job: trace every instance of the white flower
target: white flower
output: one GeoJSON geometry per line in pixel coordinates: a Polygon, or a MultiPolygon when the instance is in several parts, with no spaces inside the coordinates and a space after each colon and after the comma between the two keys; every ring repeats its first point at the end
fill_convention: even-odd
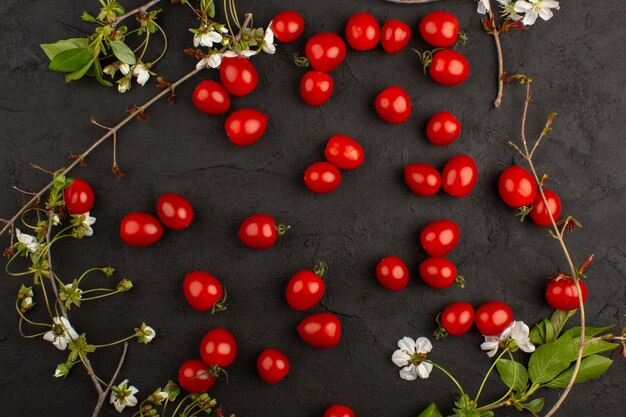
{"type": "Polygon", "coordinates": [[[132,76],[129,74],[122,78],[117,82],[118,84],[118,92],[123,93],[127,92],[131,87],[131,82],[132,76]]]}
{"type": "Polygon", "coordinates": [[[194,35],[193,41],[194,47],[202,46],[207,47],[212,47],[214,43],[221,43],[223,38],[221,34],[212,30],[207,32],[199,32],[194,35]]]}
{"type": "Polygon", "coordinates": [[[137,388],[131,385],[130,387],[128,384],[128,379],[126,379],[119,384],[119,385],[112,387],[112,392],[110,398],[110,403],[113,404],[116,410],[121,413],[126,406],[132,407],[136,405],[138,401],[135,395],[139,392],[137,388]]]}
{"type": "Polygon", "coordinates": [[[478,0],[478,4],[477,11],[479,14],[485,14],[490,11],[490,0],[478,0]]]}
{"type": "Polygon", "coordinates": [[[248,49],[243,51],[240,54],[245,57],[248,58],[257,54],[259,52],[255,50],[253,50],[248,49]]]}
{"type": "Polygon", "coordinates": [[[33,253],[37,252],[38,248],[39,248],[39,244],[34,236],[22,233],[17,227],[15,230],[16,236],[19,242],[26,246],[26,248],[29,252],[33,253]]]}
{"type": "Polygon", "coordinates": [[[52,224],[55,226],[59,225],[61,222],[61,220],[58,214],[54,214],[52,217],[52,224]]]}
{"type": "Polygon", "coordinates": [[[396,366],[404,368],[399,371],[400,378],[410,381],[415,380],[418,376],[423,379],[428,378],[433,368],[431,363],[425,362],[426,356],[432,349],[432,345],[428,338],[420,337],[415,340],[409,337],[404,337],[397,342],[399,349],[395,351],[392,356],[392,361],[396,366]]]}
{"type": "Polygon", "coordinates": [[[273,31],[271,27],[272,22],[270,21],[269,25],[265,31],[265,33],[262,45],[262,50],[267,53],[270,54],[275,54],[276,50],[276,46],[274,44],[274,35],[273,31]]]}
{"type": "Polygon", "coordinates": [[[515,346],[525,352],[530,353],[534,351],[536,347],[529,341],[529,327],[524,323],[520,321],[513,321],[499,336],[485,336],[485,340],[481,345],[482,350],[488,351],[487,355],[491,357],[495,356],[499,348],[508,346],[511,341],[515,341],[515,346]]]}
{"type": "Polygon", "coordinates": [[[119,68],[120,72],[124,75],[126,75],[130,72],[130,68],[129,64],[125,63],[121,63],[119,66],[119,68]]]}
{"type": "Polygon", "coordinates": [[[150,75],[148,67],[144,64],[135,64],[132,70],[132,74],[137,77],[137,81],[140,85],[144,86],[150,77],[150,75]]]}
{"type": "Polygon", "coordinates": [[[135,329],[135,335],[139,343],[149,344],[156,336],[156,331],[152,327],[142,323],[141,327],[135,329]]]}
{"type": "Polygon", "coordinates": [[[163,391],[159,391],[154,393],[153,394],[155,401],[164,401],[168,399],[169,397],[169,396],[168,392],[163,391]]]}
{"type": "Polygon", "coordinates": [[[50,342],[60,350],[65,350],[69,342],[78,339],[78,335],[69,322],[65,317],[57,317],[59,316],[53,318],[53,328],[44,334],[43,339],[50,342]]]}
{"type": "Polygon", "coordinates": [[[515,11],[515,4],[516,4],[515,0],[497,0],[500,4],[501,9],[501,13],[503,17],[507,17],[514,21],[519,21],[524,17],[520,15],[515,11]]]}
{"type": "Polygon", "coordinates": [[[84,236],[92,236],[93,234],[93,230],[91,226],[96,222],[96,218],[91,216],[89,212],[87,212],[81,215],[85,218],[84,219],[81,224],[81,228],[82,228],[84,232],[84,236]]]}
{"type": "Polygon", "coordinates": [[[524,13],[525,15],[522,21],[523,24],[528,26],[534,24],[537,18],[540,17],[546,21],[553,17],[553,13],[550,9],[560,10],[559,2],[554,0],[517,0],[514,6],[514,11],[520,13],[524,13]]]}
{"type": "Polygon", "coordinates": [[[204,68],[213,68],[215,69],[220,67],[224,54],[220,53],[214,53],[209,56],[202,59],[197,63],[196,67],[197,69],[204,68]]]}

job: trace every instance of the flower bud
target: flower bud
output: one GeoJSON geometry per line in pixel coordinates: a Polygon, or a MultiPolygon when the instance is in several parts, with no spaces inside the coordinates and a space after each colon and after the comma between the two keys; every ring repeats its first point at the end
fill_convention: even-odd
{"type": "Polygon", "coordinates": [[[130,290],[133,286],[133,285],[132,281],[126,279],[122,279],[118,284],[117,287],[116,287],[118,291],[122,292],[126,292],[130,290]]]}

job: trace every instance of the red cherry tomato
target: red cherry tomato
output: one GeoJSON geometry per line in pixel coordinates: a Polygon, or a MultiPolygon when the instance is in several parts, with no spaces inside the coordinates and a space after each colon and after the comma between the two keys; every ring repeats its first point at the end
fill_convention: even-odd
{"type": "Polygon", "coordinates": [[[338,134],[330,137],[324,152],[326,159],[332,164],[341,169],[349,170],[357,168],[363,164],[364,160],[364,151],[360,144],[354,139],[346,135],[338,134]]]}
{"type": "Polygon", "coordinates": [[[348,43],[353,49],[361,51],[372,49],[377,45],[380,39],[380,27],[376,19],[370,14],[363,11],[352,16],[348,21],[346,27],[346,38],[348,43]]]}
{"type": "Polygon", "coordinates": [[[224,293],[222,285],[218,279],[213,275],[203,271],[194,271],[186,274],[183,283],[183,290],[185,298],[191,307],[199,311],[220,310],[225,309],[220,304],[223,299],[224,293]]]}
{"type": "Polygon", "coordinates": [[[435,168],[427,164],[419,163],[405,166],[404,173],[405,182],[414,193],[420,196],[431,196],[437,193],[441,185],[441,177],[439,173],[435,168]]]}
{"type": "Polygon", "coordinates": [[[235,111],[229,115],[225,122],[225,130],[230,141],[237,146],[245,146],[250,145],[258,141],[266,131],[268,120],[268,115],[254,109],[244,108],[235,111]]]}
{"type": "Polygon", "coordinates": [[[229,110],[230,106],[230,96],[224,87],[216,81],[208,80],[204,80],[198,84],[192,95],[192,100],[197,109],[206,114],[213,115],[223,114],[229,110]]]}
{"type": "Polygon", "coordinates": [[[276,384],[286,377],[290,369],[290,364],[287,356],[280,351],[275,349],[265,349],[259,356],[257,360],[257,369],[262,379],[266,382],[272,384],[276,384]]]}
{"type": "Polygon", "coordinates": [[[223,368],[232,364],[236,358],[237,354],[237,344],[233,335],[227,330],[223,328],[215,328],[205,334],[200,345],[200,355],[204,363],[208,365],[214,365],[223,368]]]}
{"type": "Polygon", "coordinates": [[[310,106],[320,106],[329,100],[332,94],[334,87],[334,82],[331,76],[323,72],[311,70],[305,73],[302,78],[300,84],[300,94],[303,100],[310,106]]]}
{"type": "Polygon", "coordinates": [[[425,260],[421,263],[419,268],[420,274],[425,283],[431,287],[440,289],[447,288],[454,284],[457,277],[457,270],[455,265],[448,259],[439,257],[433,257],[425,260]]]}
{"type": "Polygon", "coordinates": [[[411,29],[407,24],[401,21],[393,19],[389,19],[383,26],[381,30],[381,44],[384,50],[388,53],[397,53],[405,48],[410,40],[411,36],[411,29]]]}
{"type": "Polygon", "coordinates": [[[457,223],[450,220],[440,220],[432,222],[426,226],[425,226],[420,235],[420,242],[425,251],[431,256],[440,257],[449,253],[455,248],[459,241],[460,237],[460,229],[457,223]]]}
{"type": "Polygon", "coordinates": [[[298,12],[287,10],[277,14],[272,21],[272,29],[276,38],[281,42],[287,43],[295,41],[299,37],[300,37],[304,30],[304,19],[298,12]]]}
{"type": "Polygon", "coordinates": [[[404,289],[407,286],[409,277],[409,271],[407,265],[399,258],[394,256],[390,256],[382,259],[378,264],[376,270],[376,276],[379,283],[385,288],[391,291],[396,291],[404,289]]]}
{"type": "Polygon", "coordinates": [[[324,72],[328,72],[338,67],[344,60],[346,53],[346,44],[336,33],[324,32],[312,36],[308,41],[305,47],[305,53],[313,69],[324,72]]]}
{"type": "Polygon", "coordinates": [[[356,417],[355,412],[350,408],[344,405],[335,404],[330,406],[326,411],[322,417],[356,417]]]}
{"type": "Polygon", "coordinates": [[[450,13],[443,11],[437,11],[427,14],[422,20],[419,26],[419,30],[422,37],[428,44],[438,48],[448,48],[455,44],[458,38],[459,32],[459,23],[456,17],[450,13]]]}
{"type": "Polygon", "coordinates": [[[256,69],[250,60],[244,57],[239,56],[237,57],[226,57],[222,60],[219,71],[220,79],[225,89],[234,96],[245,96],[254,90],[258,84],[258,74],[256,69]]]}
{"type": "Polygon", "coordinates": [[[513,320],[513,311],[507,304],[497,301],[491,301],[482,305],[476,310],[475,319],[476,326],[483,336],[495,336],[499,335],[510,325],[513,320]]]}
{"type": "Polygon", "coordinates": [[[159,197],[156,208],[159,219],[164,225],[172,229],[179,230],[183,229],[189,226],[193,220],[194,216],[194,211],[189,201],[184,197],[175,193],[168,193],[159,197]]]}
{"type": "Polygon", "coordinates": [[[442,187],[445,192],[453,197],[460,198],[468,196],[474,188],[478,179],[478,170],[475,161],[470,157],[466,155],[458,155],[449,160],[445,165],[442,172],[442,187]]]}
{"type": "Polygon", "coordinates": [[[461,135],[461,124],[455,116],[448,112],[438,112],[431,117],[427,125],[426,132],[426,136],[431,143],[437,146],[444,146],[454,142],[461,135]]]}
{"type": "Polygon", "coordinates": [[[534,201],[537,194],[537,186],[530,172],[518,166],[512,166],[503,171],[499,178],[498,186],[500,195],[503,201],[509,206],[515,208],[526,206],[530,206],[534,201]]]}
{"type": "Polygon", "coordinates": [[[287,302],[291,308],[297,311],[303,311],[311,308],[320,302],[325,291],[325,283],[322,277],[325,271],[325,266],[320,264],[315,271],[307,270],[302,270],[295,273],[291,278],[287,286],[286,293],[286,298],[287,302]]]}
{"type": "Polygon", "coordinates": [[[404,123],[410,116],[412,108],[411,98],[403,88],[396,86],[392,86],[382,91],[376,98],[375,103],[375,107],[378,114],[382,119],[389,123],[396,124],[404,123]]]}
{"type": "Polygon", "coordinates": [[[446,49],[437,52],[433,54],[432,63],[429,68],[429,74],[432,79],[438,83],[443,85],[450,86],[461,84],[467,79],[470,73],[470,66],[466,58],[461,54],[453,50],[446,49]]]}
{"type": "Polygon", "coordinates": [[[87,182],[81,179],[74,179],[72,183],[68,187],[64,189],[64,200],[66,209],[70,211],[71,213],[79,215],[89,212],[93,207],[95,198],[93,189],[87,182]]]}
{"type": "Polygon", "coordinates": [[[278,235],[277,226],[275,220],[271,216],[264,214],[253,214],[244,220],[241,225],[238,232],[239,238],[243,244],[254,249],[266,249],[271,247],[276,243],[278,235]]]}
{"type": "Polygon", "coordinates": [[[185,390],[191,393],[202,393],[208,391],[215,383],[215,376],[212,375],[211,367],[207,365],[200,360],[188,360],[182,364],[179,370],[178,377],[179,385],[185,390]]]}
{"type": "Polygon", "coordinates": [[[307,168],[304,174],[304,183],[307,188],[317,194],[326,194],[331,192],[338,188],[341,182],[341,173],[335,166],[327,162],[316,162],[307,168]]]}
{"type": "Polygon", "coordinates": [[[302,320],[297,327],[297,331],[304,342],[314,347],[322,349],[326,349],[334,347],[339,343],[341,332],[341,324],[337,316],[331,313],[324,312],[311,315],[302,320]]]}
{"type": "Polygon", "coordinates": [[[149,214],[141,212],[135,212],[127,215],[123,218],[120,227],[120,236],[125,243],[131,246],[142,247],[151,245],[157,242],[161,237],[163,233],[163,227],[157,218],[149,214]]]}
{"type": "MultiPolygon", "coordinates": [[[[578,291],[574,280],[570,278],[565,278],[561,279],[552,279],[548,284],[546,291],[546,298],[549,305],[555,309],[568,311],[578,309],[580,305],[579,304],[578,291]]],[[[579,280],[580,292],[582,296],[583,304],[587,299],[588,295],[588,291],[586,286],[582,280],[579,280]]]]}
{"type": "Polygon", "coordinates": [[[457,302],[447,306],[440,315],[439,320],[441,325],[447,333],[454,336],[458,336],[466,333],[472,326],[474,322],[475,313],[472,305],[464,302],[457,302]]]}
{"type": "MultiPolygon", "coordinates": [[[[543,199],[542,195],[538,192],[532,207],[530,214],[532,221],[539,226],[549,226],[552,224],[551,219],[543,199]]],[[[544,189],[544,192],[552,218],[556,221],[558,221],[561,211],[561,201],[557,194],[551,190],[544,189]]]]}

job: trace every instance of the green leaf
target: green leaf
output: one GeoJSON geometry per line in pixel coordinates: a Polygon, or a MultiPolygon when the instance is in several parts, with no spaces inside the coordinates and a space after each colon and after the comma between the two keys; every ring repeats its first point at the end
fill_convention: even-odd
{"type": "Polygon", "coordinates": [[[540,412],[544,406],[545,402],[545,398],[537,398],[527,403],[522,404],[523,408],[535,414],[540,412]]]}
{"type": "Polygon", "coordinates": [[[545,325],[543,321],[538,323],[530,330],[529,337],[530,342],[536,346],[541,345],[545,343],[545,325]]]}
{"type": "Polygon", "coordinates": [[[417,417],[442,417],[442,415],[439,411],[435,404],[436,403],[432,403],[417,417]]]}
{"type": "Polygon", "coordinates": [[[82,69],[70,73],[66,73],[65,76],[65,81],[68,82],[82,78],[93,65],[95,58],[92,58],[82,69]]]}
{"type": "Polygon", "coordinates": [[[90,14],[88,12],[84,11],[81,16],[81,18],[82,20],[87,22],[94,23],[96,22],[96,18],[90,14]]]}
{"type": "Polygon", "coordinates": [[[560,334],[566,322],[575,314],[577,310],[566,311],[562,310],[555,310],[551,316],[550,321],[554,329],[556,337],[560,334]]]}
{"type": "Polygon", "coordinates": [[[528,373],[524,365],[515,361],[504,359],[502,359],[496,363],[496,368],[502,380],[508,387],[512,387],[516,391],[521,391],[526,388],[528,381],[528,373]]]}
{"type": "Polygon", "coordinates": [[[52,61],[56,55],[64,51],[65,51],[77,48],[86,48],[90,45],[87,38],[70,38],[72,39],[61,40],[54,43],[48,44],[41,44],[40,46],[49,59],[52,61]]]}
{"type": "Polygon", "coordinates": [[[132,65],[136,64],[136,59],[134,54],[132,50],[123,42],[118,40],[115,40],[110,42],[111,47],[114,54],[119,60],[127,64],[132,65]]]}
{"type": "MultiPolygon", "coordinates": [[[[583,358],[592,354],[601,353],[613,350],[620,346],[619,344],[608,342],[604,340],[594,340],[594,341],[586,343],[583,349],[583,358]]],[[[580,340],[580,337],[577,337],[572,340],[578,349],[578,344],[580,340]]]]}
{"type": "Polygon", "coordinates": [[[108,87],[112,87],[113,83],[110,82],[102,77],[102,69],[100,63],[98,59],[97,58],[94,62],[93,69],[94,67],[94,73],[97,80],[100,84],[105,86],[108,87]]]}
{"type": "Polygon", "coordinates": [[[547,319],[543,319],[542,322],[544,323],[545,329],[545,342],[548,343],[553,341],[557,338],[558,334],[555,330],[551,321],[547,319]]]}
{"type": "Polygon", "coordinates": [[[576,353],[575,346],[572,342],[572,338],[571,334],[566,334],[555,340],[538,347],[531,356],[528,364],[529,378],[536,384],[542,384],[550,381],[566,369],[575,357],[576,353]]]}
{"type": "MultiPolygon", "coordinates": [[[[607,331],[615,327],[615,325],[609,325],[602,327],[590,327],[588,325],[585,329],[585,333],[586,337],[592,337],[598,335],[607,331]]],[[[581,326],[577,326],[569,329],[562,334],[571,334],[573,338],[581,336],[581,326]]]]}
{"type": "Polygon", "coordinates": [[[80,70],[93,58],[91,50],[88,48],[73,48],[59,53],[53,58],[49,65],[49,68],[54,71],[63,72],[72,72],[80,70]]]}
{"type": "MultiPolygon", "coordinates": [[[[612,360],[606,357],[594,354],[588,356],[581,361],[580,367],[574,383],[583,383],[598,378],[610,367],[613,362],[612,360]]],[[[547,384],[545,385],[550,388],[565,388],[568,384],[574,372],[574,364],[571,367],[547,384]]]]}

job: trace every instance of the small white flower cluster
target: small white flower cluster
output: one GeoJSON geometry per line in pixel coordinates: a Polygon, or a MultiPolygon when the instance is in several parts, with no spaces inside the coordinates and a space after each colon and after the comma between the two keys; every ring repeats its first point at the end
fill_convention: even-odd
{"type": "Polygon", "coordinates": [[[222,35],[228,33],[228,29],[226,27],[222,26],[216,29],[215,27],[209,28],[204,26],[194,35],[193,42],[194,47],[202,46],[211,48],[215,44],[222,44],[224,39],[222,35]]]}
{"type": "Polygon", "coordinates": [[[118,81],[118,91],[121,93],[128,91],[131,87],[132,76],[136,77],[136,82],[142,86],[149,80],[150,76],[150,65],[138,62],[132,66],[126,63],[119,63],[118,67],[120,71],[124,77],[118,81]]]}
{"type": "MultiPolygon", "coordinates": [[[[514,21],[519,21],[526,26],[534,24],[539,16],[546,21],[553,17],[553,13],[551,9],[560,10],[559,2],[555,0],[496,0],[500,5],[502,15],[514,21]]],[[[478,0],[478,5],[477,12],[480,14],[487,14],[490,10],[490,0],[478,0]]]]}
{"type": "Polygon", "coordinates": [[[484,336],[485,340],[481,345],[482,350],[488,351],[487,355],[491,357],[495,356],[499,348],[507,345],[513,340],[518,348],[527,353],[531,353],[535,350],[535,346],[530,342],[529,335],[529,326],[520,321],[513,321],[510,326],[505,329],[499,336],[484,336]]]}

